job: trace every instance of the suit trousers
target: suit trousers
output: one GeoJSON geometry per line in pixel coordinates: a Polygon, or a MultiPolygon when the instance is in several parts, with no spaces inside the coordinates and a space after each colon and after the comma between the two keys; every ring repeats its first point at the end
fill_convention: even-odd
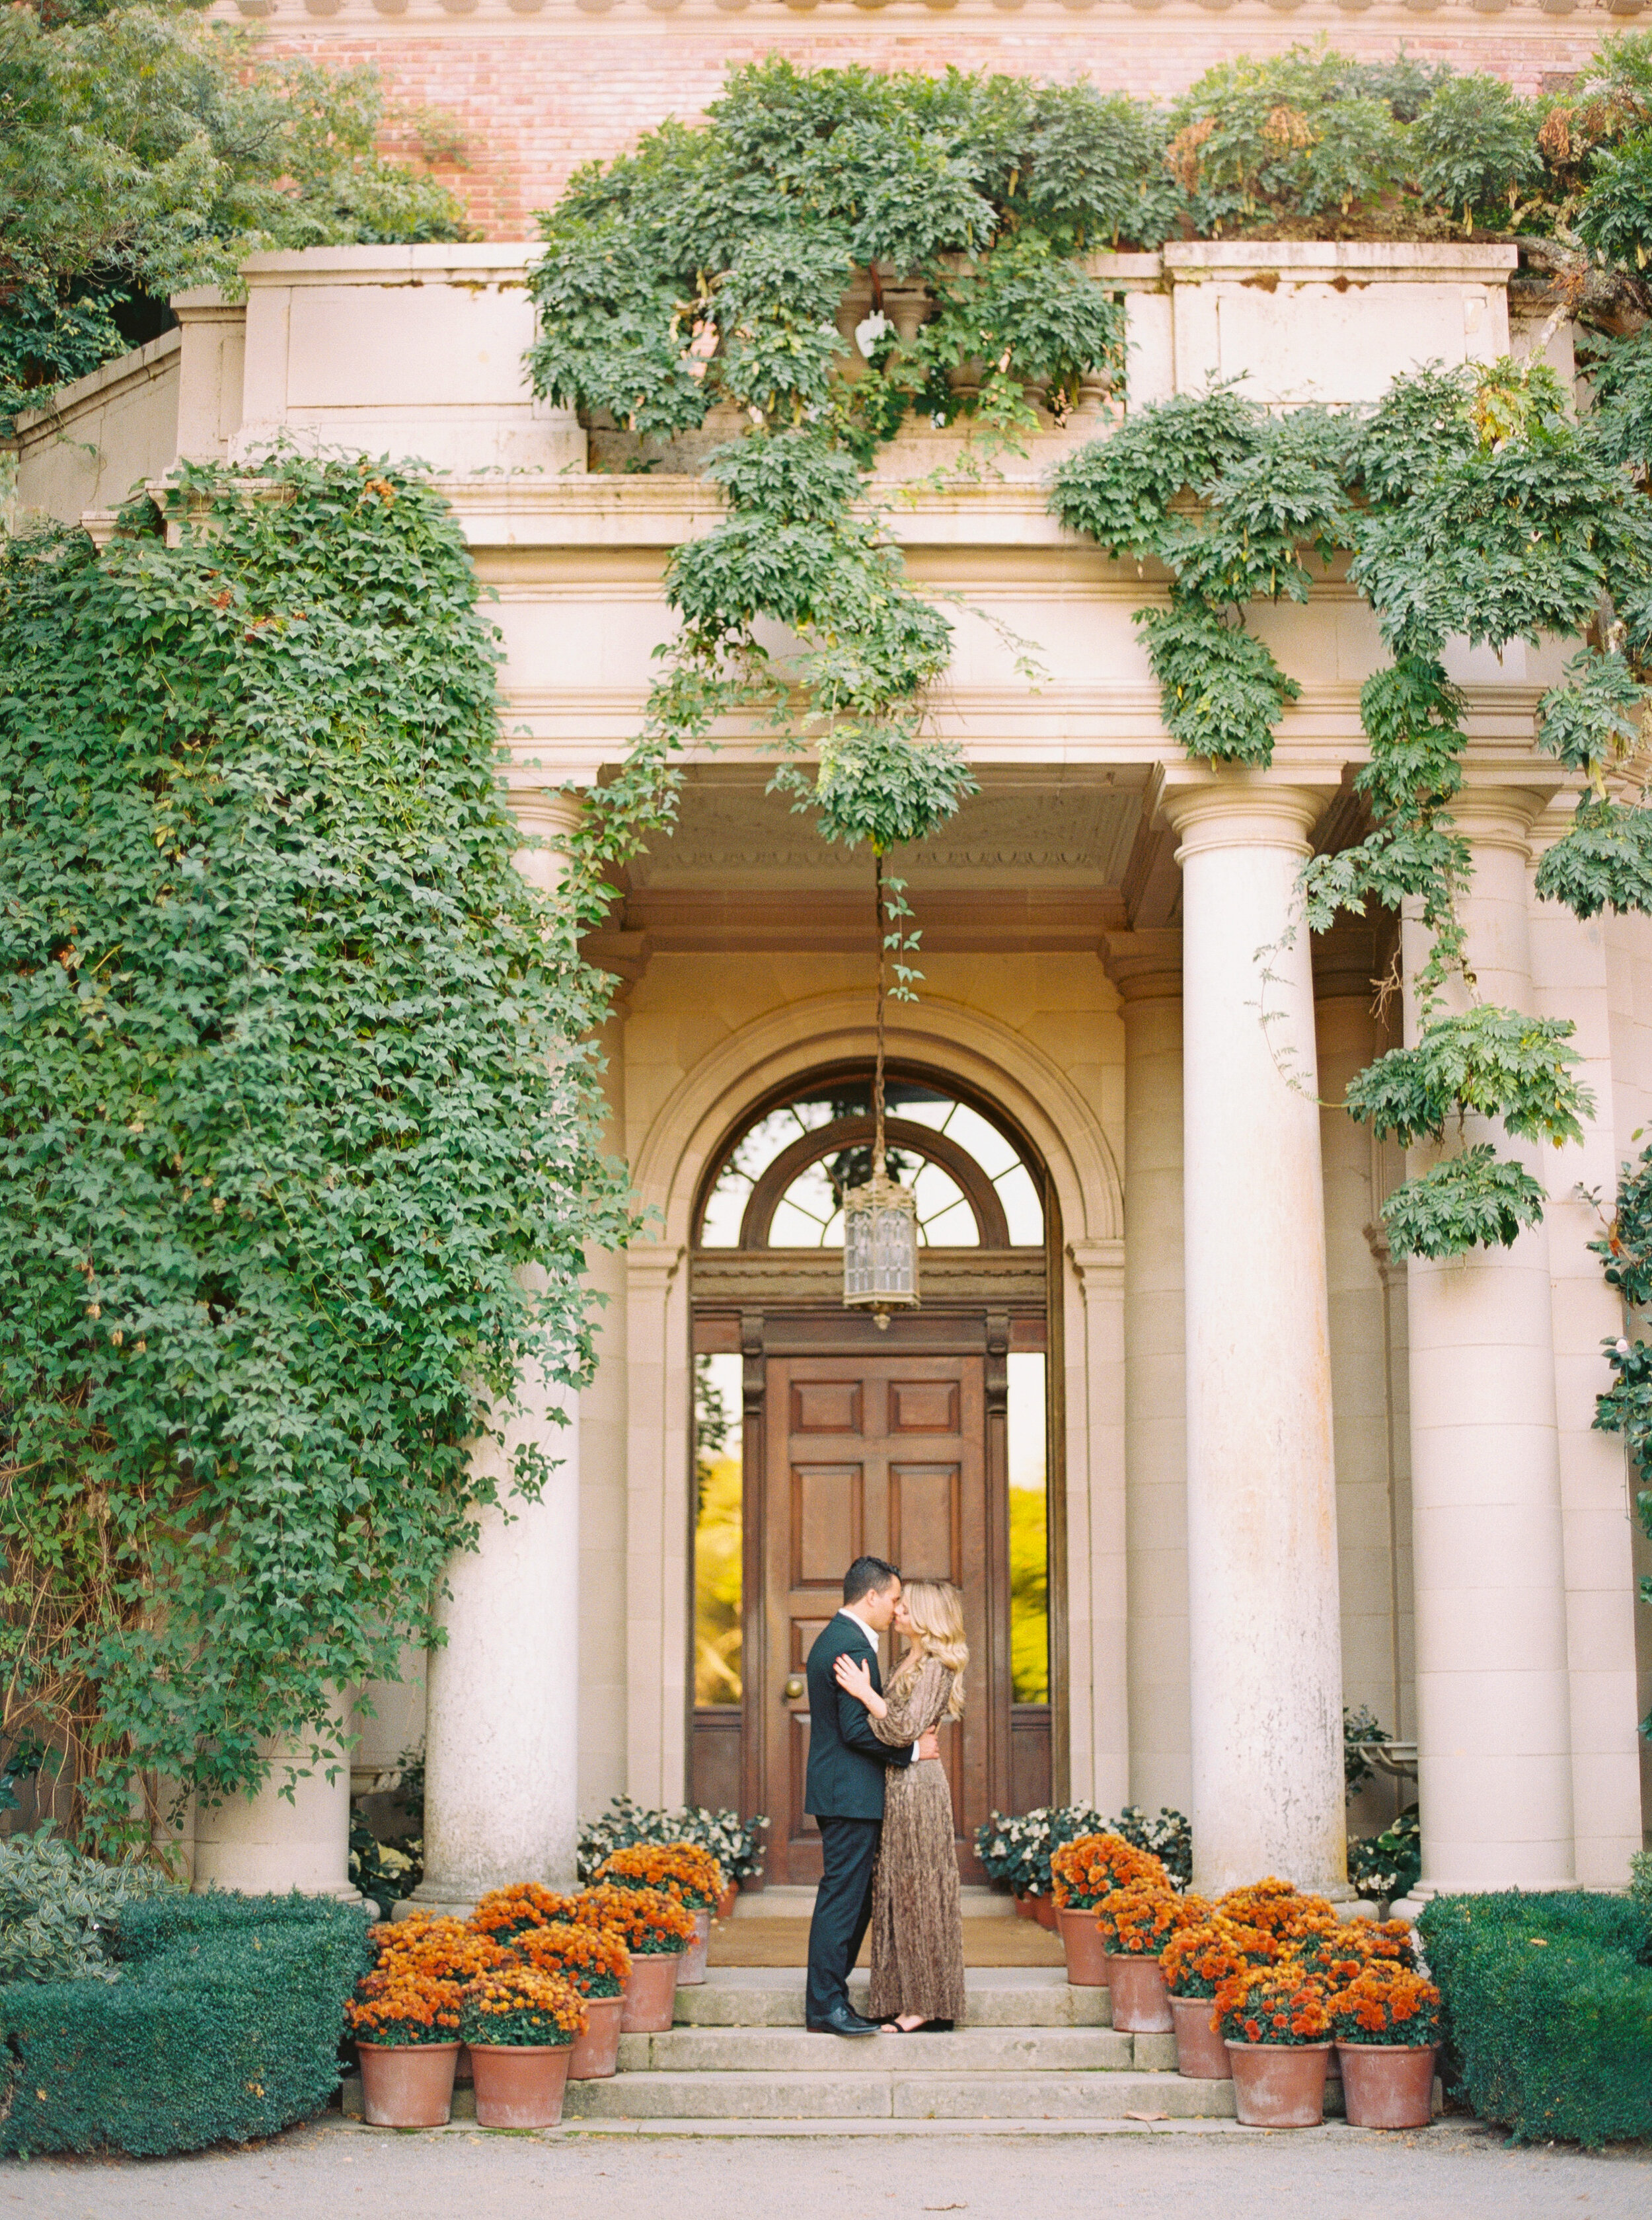
{"type": "Polygon", "coordinates": [[[872,1901],[872,1879],[882,1823],[871,1818],[820,1817],[817,1819],[822,1843],[823,1870],[809,1931],[805,2021],[816,2024],[837,2005],[847,2004],[847,1980],[870,1925],[872,1901]]]}

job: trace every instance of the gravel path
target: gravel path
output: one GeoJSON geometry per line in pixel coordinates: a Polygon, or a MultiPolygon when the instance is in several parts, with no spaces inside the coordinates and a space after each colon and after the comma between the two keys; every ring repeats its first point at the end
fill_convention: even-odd
{"type": "Polygon", "coordinates": [[[1,2220],[883,2220],[883,2216],[966,2213],[982,2220],[1125,2215],[1135,2220],[1356,2220],[1399,2212],[1407,2220],[1645,2220],[1652,2211],[1652,2145],[1591,2155],[1562,2148],[1510,2150],[1499,2132],[1451,2120],[1423,2133],[1381,2136],[1336,2127],[1291,2135],[1238,2131],[1029,2137],[646,2139],[489,2136],[473,2130],[390,2136],[334,2119],[252,2149],[149,2162],[53,2160],[0,2165],[1,2220]]]}

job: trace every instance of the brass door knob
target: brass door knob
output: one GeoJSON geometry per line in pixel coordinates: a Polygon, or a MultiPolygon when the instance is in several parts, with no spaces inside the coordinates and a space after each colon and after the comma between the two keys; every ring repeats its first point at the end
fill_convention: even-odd
{"type": "Polygon", "coordinates": [[[807,1693],[807,1684],[804,1676],[793,1674],[787,1678],[782,1686],[782,1697],[784,1701],[795,1701],[803,1699],[807,1693]]]}

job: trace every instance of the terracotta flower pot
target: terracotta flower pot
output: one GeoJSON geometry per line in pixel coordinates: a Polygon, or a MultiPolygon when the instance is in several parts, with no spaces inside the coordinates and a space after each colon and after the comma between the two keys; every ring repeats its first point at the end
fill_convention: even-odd
{"type": "Polygon", "coordinates": [[[1037,1922],[1037,1899],[1024,1894],[1016,1894],[1013,1899],[1014,1910],[1017,1918],[1037,1922]]]}
{"type": "Polygon", "coordinates": [[[1234,2084],[1237,2119],[1243,2124],[1272,2128],[1306,2127],[1323,2123],[1325,2086],[1332,2044],[1286,2045],[1228,2042],[1225,2046],[1234,2084]]]}
{"type": "Polygon", "coordinates": [[[1053,1900],[1050,1896],[1041,1894],[1034,1898],[1034,1918],[1038,1924],[1050,1931],[1058,1931],[1057,1914],[1053,1900]]]}
{"type": "Polygon", "coordinates": [[[488,2128],[530,2130],[554,2127],[561,2121],[565,2086],[569,2078],[572,2044],[553,2045],[471,2045],[477,2124],[488,2128]]]}
{"type": "Polygon", "coordinates": [[[621,2033],[666,2032],[671,2028],[682,1953],[633,1953],[622,1997],[621,2033]]]}
{"type": "Polygon", "coordinates": [[[608,2078],[615,2074],[624,2004],[623,1995],[611,1998],[586,1997],[587,2027],[573,2042],[568,2074],[570,2081],[608,2078]]]}
{"type": "Polygon", "coordinates": [[[1171,1997],[1168,1999],[1177,2042],[1178,2073],[1184,2078],[1221,2080],[1230,2078],[1231,2071],[1225,2040],[1210,2026],[1214,2006],[1211,1999],[1171,1997]]]}
{"type": "Polygon", "coordinates": [[[730,1881],[725,1889],[715,1907],[715,1917],[720,1923],[733,1917],[739,1892],[739,1882],[730,1881]]]}
{"type": "Polygon", "coordinates": [[[1428,2126],[1431,2117],[1435,2060],[1435,2046],[1384,2045],[1338,2042],[1337,2049],[1341,2065],[1347,2121],[1350,2125],[1371,2129],[1400,2129],[1428,2126]]]}
{"type": "Polygon", "coordinates": [[[1116,2031],[1147,2034],[1170,2032],[1175,2028],[1163,1974],[1156,1955],[1108,1953],[1106,1961],[1107,1980],[1112,1991],[1112,2025],[1116,2031]]]}
{"type": "Polygon", "coordinates": [[[695,1937],[680,1956],[676,1986],[703,1985],[706,1979],[708,1946],[713,1916],[712,1910],[707,1908],[695,1911],[692,1915],[695,1926],[695,1937]]]}
{"type": "Polygon", "coordinates": [[[358,2042],[357,2047],[362,2071],[365,2120],[371,2124],[401,2129],[444,2126],[450,2117],[455,2067],[460,2045],[457,2042],[387,2046],[358,2042]]]}
{"type": "Polygon", "coordinates": [[[1055,1914],[1066,1956],[1067,1979],[1070,1986],[1090,1987],[1107,1986],[1108,1976],[1107,1957],[1094,1911],[1062,1907],[1055,1914]]]}

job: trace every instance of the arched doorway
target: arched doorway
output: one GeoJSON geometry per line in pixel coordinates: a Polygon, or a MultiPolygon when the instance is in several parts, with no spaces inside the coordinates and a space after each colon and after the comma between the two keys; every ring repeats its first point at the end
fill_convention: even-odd
{"type": "Polygon", "coordinates": [[[841,1306],[841,1197],[870,1167],[870,1068],[849,1063],[814,1073],[749,1110],[713,1155],[695,1205],[690,1269],[695,1382],[695,1600],[690,1793],[695,1801],[770,1813],[768,1879],[798,1883],[819,1878],[819,1836],[801,1806],[809,1721],[801,1668],[814,1635],[837,1606],[843,1565],[863,1550],[891,1556],[908,1575],[952,1578],[964,1590],[971,1658],[967,1716],[945,1748],[963,1872],[976,1879],[973,1833],[989,1811],[1048,1801],[1051,1773],[1050,1539],[1061,1478],[1050,1455],[1050,1255],[1060,1253],[1054,1192],[1031,1146],[1003,1113],[940,1073],[901,1063],[888,1075],[887,1138],[891,1160],[919,1205],[921,1310],[877,1325],[841,1306]]]}

